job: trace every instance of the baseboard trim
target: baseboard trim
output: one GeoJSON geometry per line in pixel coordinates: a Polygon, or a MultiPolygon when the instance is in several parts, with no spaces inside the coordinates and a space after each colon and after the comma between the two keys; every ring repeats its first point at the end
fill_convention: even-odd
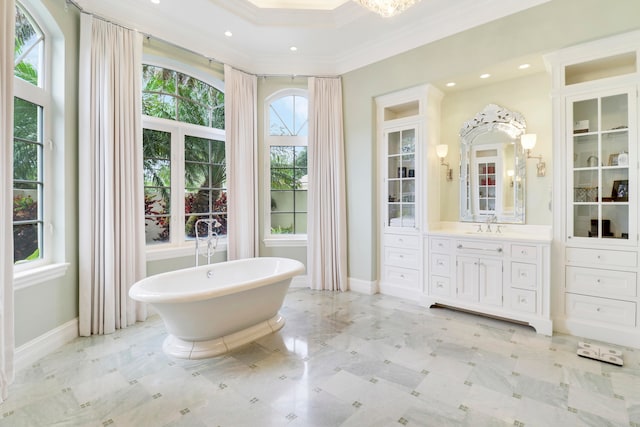
{"type": "Polygon", "coordinates": [[[350,291],[371,295],[375,294],[379,292],[378,285],[377,281],[369,281],[358,279],[352,278],[348,278],[348,286],[350,291]]]}
{"type": "Polygon", "coordinates": [[[71,341],[79,336],[78,322],[78,318],[76,318],[16,348],[14,362],[16,372],[28,367],[44,356],[54,352],[65,344],[71,341]]]}
{"type": "Polygon", "coordinates": [[[305,288],[309,287],[307,275],[300,275],[300,276],[296,276],[292,278],[292,280],[290,284],[290,288],[305,288]]]}

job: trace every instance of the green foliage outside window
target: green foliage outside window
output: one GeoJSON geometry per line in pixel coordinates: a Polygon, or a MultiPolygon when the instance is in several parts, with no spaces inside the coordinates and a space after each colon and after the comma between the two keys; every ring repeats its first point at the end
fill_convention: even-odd
{"type": "Polygon", "coordinates": [[[219,129],[224,129],[224,93],[212,86],[185,74],[167,69],[150,65],[143,65],[143,113],[150,116],[169,119],[219,129]]]}

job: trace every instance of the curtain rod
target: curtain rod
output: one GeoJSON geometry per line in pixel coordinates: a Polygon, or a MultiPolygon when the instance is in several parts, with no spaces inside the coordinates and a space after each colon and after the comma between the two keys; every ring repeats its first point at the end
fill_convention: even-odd
{"type": "MultiPolygon", "coordinates": [[[[82,13],[93,16],[93,17],[131,31],[136,31],[143,35],[148,40],[154,39],[170,46],[184,51],[193,55],[201,57],[211,62],[225,66],[224,62],[217,59],[192,50],[156,36],[136,30],[117,22],[115,22],[102,16],[86,11],[74,0],[65,0],[66,4],[70,4],[82,13]]],[[[336,76],[320,76],[312,75],[290,74],[258,74],[249,72],[233,66],[235,69],[247,74],[262,78],[272,78],[289,77],[292,79],[299,78],[322,77],[338,77],[336,76]]]]}

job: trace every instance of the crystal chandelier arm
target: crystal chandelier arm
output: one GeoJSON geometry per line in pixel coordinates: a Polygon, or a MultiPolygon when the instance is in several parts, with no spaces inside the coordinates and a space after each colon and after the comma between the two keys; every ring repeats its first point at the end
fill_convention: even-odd
{"type": "Polygon", "coordinates": [[[421,0],[353,0],[366,8],[386,18],[391,17],[402,12],[414,4],[421,0]]]}

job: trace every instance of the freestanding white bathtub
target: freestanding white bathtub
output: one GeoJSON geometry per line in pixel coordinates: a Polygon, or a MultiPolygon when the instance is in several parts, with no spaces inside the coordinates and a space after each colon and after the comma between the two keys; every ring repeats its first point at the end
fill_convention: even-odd
{"type": "Polygon", "coordinates": [[[134,284],[128,294],[133,300],[150,303],[162,318],[169,333],[163,344],[163,352],[178,358],[199,359],[217,356],[282,328],[286,320],[277,312],[281,307],[292,277],[304,273],[304,265],[298,261],[285,258],[266,257],[245,259],[201,266],[164,273],[148,277],[134,284]]]}

